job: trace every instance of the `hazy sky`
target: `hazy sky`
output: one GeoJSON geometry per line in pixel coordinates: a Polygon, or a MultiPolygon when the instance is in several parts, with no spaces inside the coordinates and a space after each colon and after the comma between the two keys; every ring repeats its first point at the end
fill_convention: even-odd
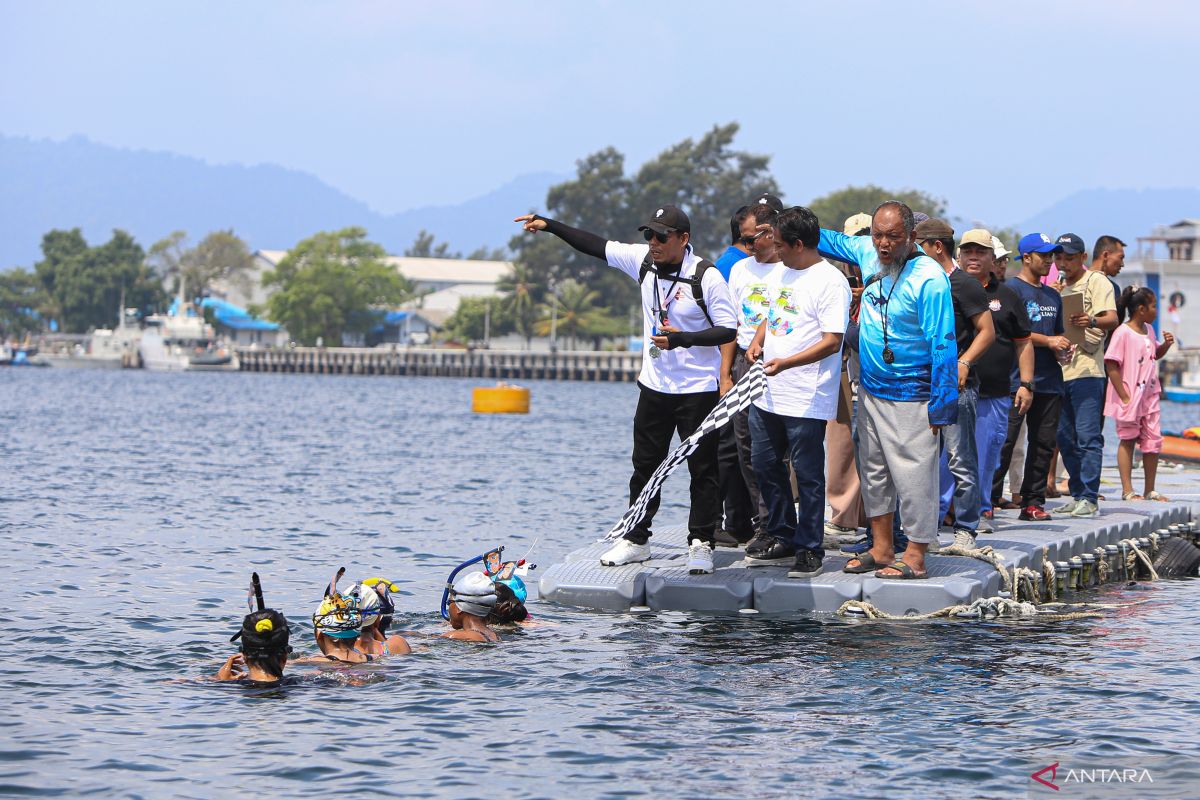
{"type": "Polygon", "coordinates": [[[635,165],[683,137],[696,137],[716,123],[741,122],[738,147],[767,154],[789,200],[797,202],[855,182],[922,188],[948,198],[956,214],[997,224],[1017,222],[1079,188],[1200,186],[1200,2],[1147,0],[947,2],[461,2],[44,2],[0,0],[0,134],[60,139],[77,133],[110,145],[171,151],[219,163],[273,163],[309,172],[383,212],[457,201],[485,193],[517,175],[538,171],[572,172],[576,158],[613,144],[635,165]]]}

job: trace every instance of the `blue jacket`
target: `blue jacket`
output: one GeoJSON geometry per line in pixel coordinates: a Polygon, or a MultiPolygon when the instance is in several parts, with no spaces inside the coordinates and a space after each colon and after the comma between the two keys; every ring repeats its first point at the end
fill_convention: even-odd
{"type": "Polygon", "coordinates": [[[859,351],[862,387],[874,396],[895,401],[927,401],[929,424],[948,425],[957,423],[958,383],[956,338],[950,282],[941,266],[927,256],[919,255],[909,260],[895,282],[887,277],[871,282],[872,277],[880,272],[880,263],[871,238],[867,236],[849,236],[822,228],[818,249],[823,255],[858,265],[867,284],[861,300],[859,351]],[[885,320],[888,346],[895,357],[890,365],[883,360],[885,320]]]}

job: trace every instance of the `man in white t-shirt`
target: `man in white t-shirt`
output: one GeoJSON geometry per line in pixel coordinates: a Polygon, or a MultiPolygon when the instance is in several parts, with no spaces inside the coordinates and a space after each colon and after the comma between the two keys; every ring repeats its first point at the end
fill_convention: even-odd
{"type": "MultiPolygon", "coordinates": [[[[677,431],[681,439],[691,435],[717,403],[721,357],[719,347],[735,340],[737,320],[726,282],[714,265],[695,255],[690,244],[690,220],[680,208],[664,204],[641,228],[646,244],[629,244],[611,241],[536,214],[516,218],[528,232],[546,231],[557,236],[581,252],[602,259],[640,283],[644,334],[642,365],[638,380],[640,395],[634,420],[633,475],[629,484],[631,506],[657,467],[668,457],[672,437],[677,431]]],[[[720,511],[716,436],[705,436],[688,460],[690,476],[689,555],[687,566],[692,575],[713,572],[712,552],[720,511]]],[[[646,514],[635,528],[601,556],[601,565],[616,566],[649,560],[650,526],[660,503],[657,494],[648,504],[646,514]]]]}
{"type": "Polygon", "coordinates": [[[768,511],[767,530],[771,541],[746,551],[752,565],[792,560],[789,577],[808,577],[820,572],[823,559],[823,525],[825,502],[825,458],[824,439],[827,422],[836,416],[840,387],[842,341],[848,324],[851,290],[843,273],[819,255],[820,227],[816,215],[805,207],[792,207],[780,213],[773,223],[772,235],[785,269],[773,273],[767,292],[769,315],[759,326],[746,356],[751,362],[762,357],[767,377],[767,392],[751,406],[749,421],[752,440],[752,464],[768,511]],[[794,498],[786,464],[790,460],[799,495],[794,498]]]}
{"type": "MultiPolygon", "coordinates": [[[[738,262],[732,267],[729,278],[729,289],[738,317],[738,330],[735,348],[723,348],[722,374],[730,387],[743,377],[750,365],[744,357],[761,323],[767,319],[770,308],[768,289],[774,282],[774,274],[785,269],[777,253],[770,227],[779,210],[766,203],[753,205],[741,225],[741,241],[751,249],[751,256],[738,262]],[[760,225],[769,226],[759,230],[760,225]]],[[[750,519],[728,520],[729,505],[728,500],[726,525],[736,531],[748,524],[754,529],[754,536],[746,542],[746,548],[769,544],[770,538],[766,531],[767,510],[758,487],[751,460],[751,436],[749,426],[749,409],[737,413],[729,423],[730,431],[722,431],[722,435],[730,435],[735,444],[741,480],[745,485],[750,507],[738,510],[750,519]]]]}

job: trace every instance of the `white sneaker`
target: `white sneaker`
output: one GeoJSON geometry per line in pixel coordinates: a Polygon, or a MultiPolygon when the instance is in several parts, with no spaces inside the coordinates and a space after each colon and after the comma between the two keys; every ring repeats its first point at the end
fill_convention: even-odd
{"type": "Polygon", "coordinates": [[[1081,498],[1076,506],[1070,513],[1070,516],[1075,518],[1094,517],[1099,516],[1099,512],[1097,504],[1081,498]]]}
{"type": "Polygon", "coordinates": [[[956,529],[954,532],[954,546],[964,549],[974,549],[977,547],[975,535],[966,529],[956,529]]]}
{"type": "Polygon", "coordinates": [[[612,547],[600,556],[600,563],[604,566],[619,566],[647,561],[651,556],[649,544],[639,544],[623,538],[612,547]]]}
{"type": "Polygon", "coordinates": [[[690,575],[712,574],[714,570],[711,547],[700,540],[691,540],[687,565],[690,575]]]}

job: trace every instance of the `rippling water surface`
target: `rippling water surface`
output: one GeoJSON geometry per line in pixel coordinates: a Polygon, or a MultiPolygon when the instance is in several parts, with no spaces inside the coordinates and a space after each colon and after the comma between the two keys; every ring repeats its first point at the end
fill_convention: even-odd
{"type": "MultiPolygon", "coordinates": [[[[601,533],[624,510],[635,388],[630,385],[533,383],[533,413],[526,417],[476,417],[469,412],[470,380],[58,371],[0,371],[1,528],[7,554],[0,754],[0,794],[194,797],[251,796],[561,797],[703,796],[926,797],[1023,797],[1032,770],[1071,755],[1129,767],[1151,756],[1197,757],[1196,721],[1200,716],[1200,584],[1183,581],[1106,592],[1105,601],[1121,604],[1103,619],[1056,623],[849,623],[829,619],[595,614],[532,603],[538,624],[508,633],[498,647],[442,641],[436,608],[446,573],[459,561],[499,543],[545,566],[601,533]],[[268,602],[292,619],[298,650],[313,650],[308,617],[332,571],[344,564],[352,577],[381,573],[403,584],[397,626],[421,631],[414,655],[348,671],[311,672],[295,686],[258,691],[204,681],[231,652],[251,569],[262,574],[268,602]]],[[[683,521],[686,474],[669,482],[661,519],[683,521]]]]}

